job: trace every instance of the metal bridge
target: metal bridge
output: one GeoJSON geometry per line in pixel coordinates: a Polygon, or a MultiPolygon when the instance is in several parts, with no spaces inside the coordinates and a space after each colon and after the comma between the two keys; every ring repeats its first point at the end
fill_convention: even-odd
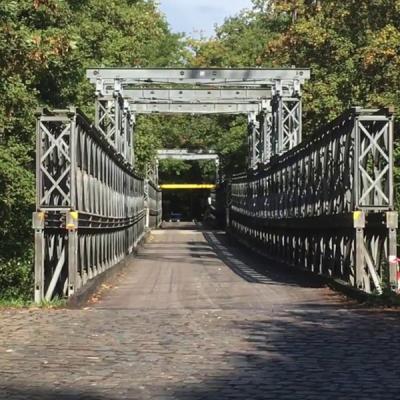
{"type": "MultiPolygon", "coordinates": [[[[35,234],[35,301],[49,300],[56,296],[72,296],[93,278],[120,262],[135,250],[148,231],[160,226],[162,210],[161,190],[158,184],[157,162],[149,166],[146,176],[141,177],[134,171],[134,147],[135,115],[152,113],[227,114],[248,114],[248,170],[221,183],[212,195],[212,211],[226,222],[226,230],[245,243],[273,260],[334,278],[363,291],[381,293],[385,287],[398,291],[398,269],[396,251],[397,214],[394,210],[393,190],[393,114],[391,110],[353,108],[326,126],[302,139],[301,87],[310,77],[309,69],[89,69],[86,74],[95,87],[95,116],[93,124],[76,107],[65,110],[41,110],[37,117],[37,210],[32,218],[35,234]]],[[[176,157],[183,159],[208,158],[218,159],[215,154],[192,154],[185,150],[160,152],[157,158],[176,157]]]]}

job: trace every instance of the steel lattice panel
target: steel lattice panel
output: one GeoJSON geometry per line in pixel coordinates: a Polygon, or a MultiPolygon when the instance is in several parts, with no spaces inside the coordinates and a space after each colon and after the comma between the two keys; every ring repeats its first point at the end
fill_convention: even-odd
{"type": "Polygon", "coordinates": [[[389,262],[396,258],[396,242],[397,214],[393,210],[393,173],[392,169],[393,151],[393,115],[386,110],[373,110],[353,109],[304,141],[274,160],[260,171],[236,176],[230,187],[229,211],[230,227],[236,234],[262,249],[272,258],[322,274],[341,279],[366,292],[381,291],[386,284],[397,289],[397,265],[389,262]]]}
{"type": "MultiPolygon", "coordinates": [[[[49,300],[55,296],[70,296],[93,278],[124,259],[138,244],[145,232],[144,180],[134,174],[130,164],[109,142],[109,138],[99,130],[94,128],[79,111],[73,109],[50,112],[44,112],[38,117],[37,128],[37,211],[34,216],[36,256],[35,265],[35,299],[38,303],[44,299],[49,300]]],[[[152,192],[151,197],[155,209],[159,209],[160,195],[152,192]]]]}

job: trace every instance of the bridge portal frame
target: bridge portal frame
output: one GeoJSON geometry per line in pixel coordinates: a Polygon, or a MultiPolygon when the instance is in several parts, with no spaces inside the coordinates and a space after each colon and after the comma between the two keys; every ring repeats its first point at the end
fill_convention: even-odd
{"type": "MultiPolygon", "coordinates": [[[[257,169],[259,164],[266,165],[273,155],[279,155],[300,143],[301,139],[301,87],[310,77],[310,70],[297,68],[275,69],[250,68],[242,69],[171,69],[107,68],[87,69],[87,77],[96,87],[97,101],[102,103],[103,107],[96,107],[96,110],[108,109],[103,105],[114,101],[110,96],[126,100],[129,105],[129,112],[134,115],[154,113],[167,114],[248,114],[248,141],[249,145],[248,166],[252,169],[257,169]]],[[[116,121],[113,125],[117,125],[117,106],[110,106],[107,118],[116,121]]],[[[104,116],[98,116],[95,120],[100,121],[104,116]]]]}
{"type": "Polygon", "coordinates": [[[191,161],[210,160],[214,160],[215,164],[216,178],[216,182],[220,181],[219,171],[220,165],[220,158],[219,154],[213,151],[209,151],[199,150],[197,151],[185,149],[161,149],[157,151],[157,160],[170,159],[191,161]]]}

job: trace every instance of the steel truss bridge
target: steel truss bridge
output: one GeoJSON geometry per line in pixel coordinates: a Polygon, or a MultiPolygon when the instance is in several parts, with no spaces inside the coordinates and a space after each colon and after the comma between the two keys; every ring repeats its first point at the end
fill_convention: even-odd
{"type": "MultiPolygon", "coordinates": [[[[154,113],[225,114],[246,114],[248,118],[248,170],[221,183],[212,194],[212,209],[218,220],[224,219],[227,231],[273,260],[334,278],[363,291],[381,293],[385,287],[398,291],[398,271],[396,245],[397,214],[394,209],[393,176],[393,112],[389,110],[353,108],[302,141],[301,87],[310,77],[309,69],[165,69],[107,68],[87,70],[87,76],[95,88],[95,119],[91,123],[79,109],[41,110],[37,116],[37,210],[32,218],[35,235],[35,302],[49,300],[56,296],[69,297],[85,286],[88,281],[120,262],[135,250],[148,231],[160,225],[162,209],[161,189],[158,185],[158,159],[148,166],[145,177],[137,175],[134,168],[135,115],[154,113]]],[[[158,153],[158,158],[176,157],[182,159],[213,158],[219,164],[215,154],[194,154],[184,150],[170,150],[158,153]]]]}

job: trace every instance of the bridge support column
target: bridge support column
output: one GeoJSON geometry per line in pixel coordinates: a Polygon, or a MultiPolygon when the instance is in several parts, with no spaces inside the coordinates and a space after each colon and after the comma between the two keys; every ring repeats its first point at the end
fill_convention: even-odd
{"type": "Polygon", "coordinates": [[[270,162],[272,155],[272,111],[271,102],[269,101],[262,104],[262,111],[260,115],[261,137],[261,144],[262,152],[261,159],[262,163],[267,164],[270,162]]]}
{"type": "Polygon", "coordinates": [[[255,112],[248,113],[248,147],[249,151],[248,160],[248,165],[249,169],[256,169],[259,162],[261,162],[261,140],[260,123],[257,119],[257,116],[255,112]]]}
{"type": "Polygon", "coordinates": [[[129,102],[125,101],[123,97],[123,91],[121,81],[115,78],[113,96],[106,95],[104,89],[104,84],[102,80],[98,80],[96,87],[95,116],[95,125],[108,140],[111,145],[131,164],[132,159],[132,141],[133,127],[135,120],[134,116],[131,111],[129,102]]]}
{"type": "Polygon", "coordinates": [[[114,102],[112,98],[104,95],[103,80],[98,80],[96,84],[95,116],[95,125],[98,130],[105,136],[113,147],[115,147],[115,141],[117,125],[116,117],[115,106],[114,102]]]}
{"type": "Polygon", "coordinates": [[[272,153],[275,155],[283,154],[301,143],[302,137],[302,106],[300,94],[300,84],[295,82],[294,83],[293,92],[292,96],[282,96],[282,84],[280,81],[276,81],[274,89],[274,95],[271,102],[272,108],[272,153]]]}

